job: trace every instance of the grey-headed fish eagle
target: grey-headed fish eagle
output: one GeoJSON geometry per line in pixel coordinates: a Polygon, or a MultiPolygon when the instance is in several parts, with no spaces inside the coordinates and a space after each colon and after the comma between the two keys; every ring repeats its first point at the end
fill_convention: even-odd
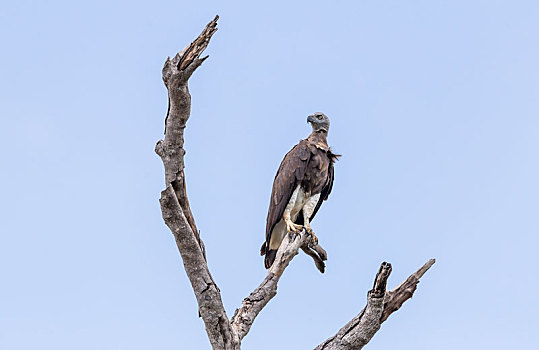
{"type": "Polygon", "coordinates": [[[327,143],[327,136],[330,124],[328,117],[322,113],[315,113],[307,117],[307,122],[312,124],[312,132],[307,139],[302,140],[287,153],[281,163],[274,180],[266,224],[266,239],[261,248],[261,255],[265,255],[265,267],[270,268],[274,261],[279,247],[287,232],[292,233],[300,232],[304,228],[312,234],[314,244],[318,241],[311,228],[310,223],[320,208],[323,201],[327,199],[332,189],[334,178],[334,162],[340,155],[333,154],[327,143]]]}

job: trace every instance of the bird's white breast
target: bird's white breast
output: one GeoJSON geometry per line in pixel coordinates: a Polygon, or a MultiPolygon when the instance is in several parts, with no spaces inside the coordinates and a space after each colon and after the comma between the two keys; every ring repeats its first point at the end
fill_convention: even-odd
{"type": "MultiPolygon", "coordinates": [[[[309,198],[307,194],[303,190],[299,184],[294,191],[285,210],[285,212],[290,209],[290,217],[293,222],[297,219],[298,215],[309,198]]],[[[274,227],[270,241],[270,249],[278,249],[282,240],[287,232],[286,224],[282,218],[274,227]]]]}
{"type": "Polygon", "coordinates": [[[292,195],[291,201],[295,200],[293,207],[291,211],[291,217],[292,221],[295,221],[299,213],[302,209],[305,204],[308,200],[308,194],[304,192],[304,191],[301,187],[301,185],[298,185],[294,192],[297,196],[292,195]]]}

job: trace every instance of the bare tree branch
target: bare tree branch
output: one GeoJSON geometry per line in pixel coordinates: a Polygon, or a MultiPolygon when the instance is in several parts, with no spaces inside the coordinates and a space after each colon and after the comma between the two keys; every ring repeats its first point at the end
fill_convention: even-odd
{"type": "Polygon", "coordinates": [[[380,322],[384,322],[391,314],[399,309],[405,301],[411,298],[416,289],[421,277],[425,274],[428,269],[435,263],[435,259],[430,259],[419,269],[393,290],[386,293],[384,304],[384,310],[381,317],[380,322]]]}
{"type": "Polygon", "coordinates": [[[367,295],[367,305],[361,312],[343,327],[333,336],[318,346],[315,350],[352,350],[361,349],[371,340],[374,335],[380,328],[381,324],[407,300],[411,298],[419,282],[419,278],[434,264],[435,260],[431,259],[392,291],[386,292],[387,280],[392,270],[391,264],[383,262],[376,276],[373,288],[367,295]]]}
{"type": "MultiPolygon", "coordinates": [[[[188,87],[188,80],[194,72],[208,57],[199,58],[217,29],[217,15],[195,40],[172,59],[167,58],[163,68],[163,80],[168,90],[169,106],[165,122],[165,139],[157,142],[155,150],[164,163],[166,189],[162,191],[160,201],[163,219],[174,235],[185,269],[198,303],[200,316],[203,320],[209,340],[213,349],[235,350],[240,348],[242,339],[246,336],[259,313],[277,293],[277,285],[285,269],[301,249],[314,259],[317,268],[323,273],[327,254],[319,244],[314,244],[312,237],[306,230],[284,239],[277,253],[275,261],[262,282],[244,301],[230,321],[227,317],[221,297],[220,291],[213,279],[207,265],[204,245],[199,235],[187,198],[184,168],[184,129],[190,116],[191,98],[188,87]]],[[[435,261],[431,260],[394,290],[386,293],[386,285],[391,269],[391,264],[383,263],[376,277],[373,289],[368,294],[367,305],[363,311],[340,330],[337,334],[320,345],[317,349],[359,349],[368,342],[391,313],[399,309],[404,302],[412,296],[421,277],[435,261]]]]}
{"type": "Polygon", "coordinates": [[[222,302],[219,290],[212,277],[206,264],[204,246],[197,229],[187,196],[184,171],[184,129],[190,116],[191,98],[188,87],[188,79],[206,58],[199,58],[216,30],[218,16],[216,16],[193,42],[172,59],[167,58],[163,68],[163,80],[168,90],[169,106],[165,123],[165,139],[157,142],[155,150],[162,160],[165,168],[165,179],[166,189],[162,192],[160,201],[164,221],[175,236],[176,242],[184,263],[184,267],[190,281],[199,306],[199,314],[203,319],[210,342],[214,349],[239,349],[239,343],[235,341],[231,327],[222,302]]]}
{"type": "Polygon", "coordinates": [[[174,235],[179,250],[183,260],[184,267],[196,297],[199,308],[199,313],[205,324],[207,333],[211,344],[214,349],[240,349],[234,345],[229,321],[225,312],[218,287],[213,281],[195,236],[183,212],[172,186],[170,184],[161,194],[160,200],[162,211],[163,219],[174,235]]]}
{"type": "Polygon", "coordinates": [[[283,239],[276,256],[275,260],[263,282],[243,301],[241,307],[237,309],[231,321],[232,326],[240,340],[248,333],[255,319],[260,312],[277,293],[277,285],[285,269],[291,261],[298,253],[300,248],[303,249],[307,248],[309,244],[312,244],[312,236],[304,229],[300,234],[283,239]]]}
{"type": "Polygon", "coordinates": [[[220,17],[216,16],[190,45],[176,55],[173,59],[167,58],[162,71],[163,80],[168,90],[168,97],[169,103],[167,115],[165,119],[165,139],[157,142],[155,150],[162,160],[165,168],[165,181],[166,185],[172,184],[180,205],[191,228],[196,237],[203,255],[205,256],[204,244],[200,238],[187,197],[184,170],[184,157],[185,151],[183,147],[184,139],[184,129],[190,116],[191,98],[188,87],[188,79],[207,57],[199,58],[202,53],[209,43],[212,36],[217,30],[217,21],[220,17]]]}
{"type": "Polygon", "coordinates": [[[301,247],[302,250],[314,260],[315,265],[320,272],[323,273],[325,272],[325,266],[324,259],[327,259],[325,254],[325,250],[323,250],[319,244],[317,244],[318,250],[318,252],[310,247],[309,246],[305,246],[301,247]]]}

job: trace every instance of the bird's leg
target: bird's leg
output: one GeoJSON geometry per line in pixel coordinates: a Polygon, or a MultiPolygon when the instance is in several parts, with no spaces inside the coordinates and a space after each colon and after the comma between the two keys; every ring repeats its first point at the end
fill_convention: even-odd
{"type": "Polygon", "coordinates": [[[300,187],[299,185],[294,191],[284,211],[283,215],[283,219],[285,222],[287,228],[287,232],[290,234],[290,238],[294,238],[296,234],[302,231],[303,227],[294,223],[291,218],[291,213],[296,203],[300,187]]]}
{"type": "Polygon", "coordinates": [[[312,229],[310,225],[309,219],[304,214],[304,224],[303,226],[308,233],[312,236],[313,245],[314,245],[318,244],[318,240],[312,229]]]}
{"type": "Polygon", "coordinates": [[[314,211],[314,209],[320,198],[320,194],[316,194],[316,195],[311,196],[304,205],[302,210],[303,212],[304,222],[304,226],[308,233],[311,234],[312,238],[312,242],[311,246],[316,246],[318,243],[318,239],[314,233],[310,225],[310,219],[314,211]]]}
{"type": "Polygon", "coordinates": [[[294,238],[297,233],[301,232],[303,228],[302,225],[295,224],[291,219],[290,214],[290,212],[285,211],[284,215],[283,213],[283,218],[285,222],[287,228],[287,232],[289,233],[291,238],[294,238]]]}

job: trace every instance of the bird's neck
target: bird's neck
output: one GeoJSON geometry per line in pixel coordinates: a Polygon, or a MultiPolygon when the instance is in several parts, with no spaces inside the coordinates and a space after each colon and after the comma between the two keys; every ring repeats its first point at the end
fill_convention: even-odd
{"type": "Polygon", "coordinates": [[[313,130],[312,132],[307,139],[310,142],[314,143],[314,144],[323,146],[328,147],[327,140],[327,131],[323,129],[319,129],[321,130],[313,130]]]}

